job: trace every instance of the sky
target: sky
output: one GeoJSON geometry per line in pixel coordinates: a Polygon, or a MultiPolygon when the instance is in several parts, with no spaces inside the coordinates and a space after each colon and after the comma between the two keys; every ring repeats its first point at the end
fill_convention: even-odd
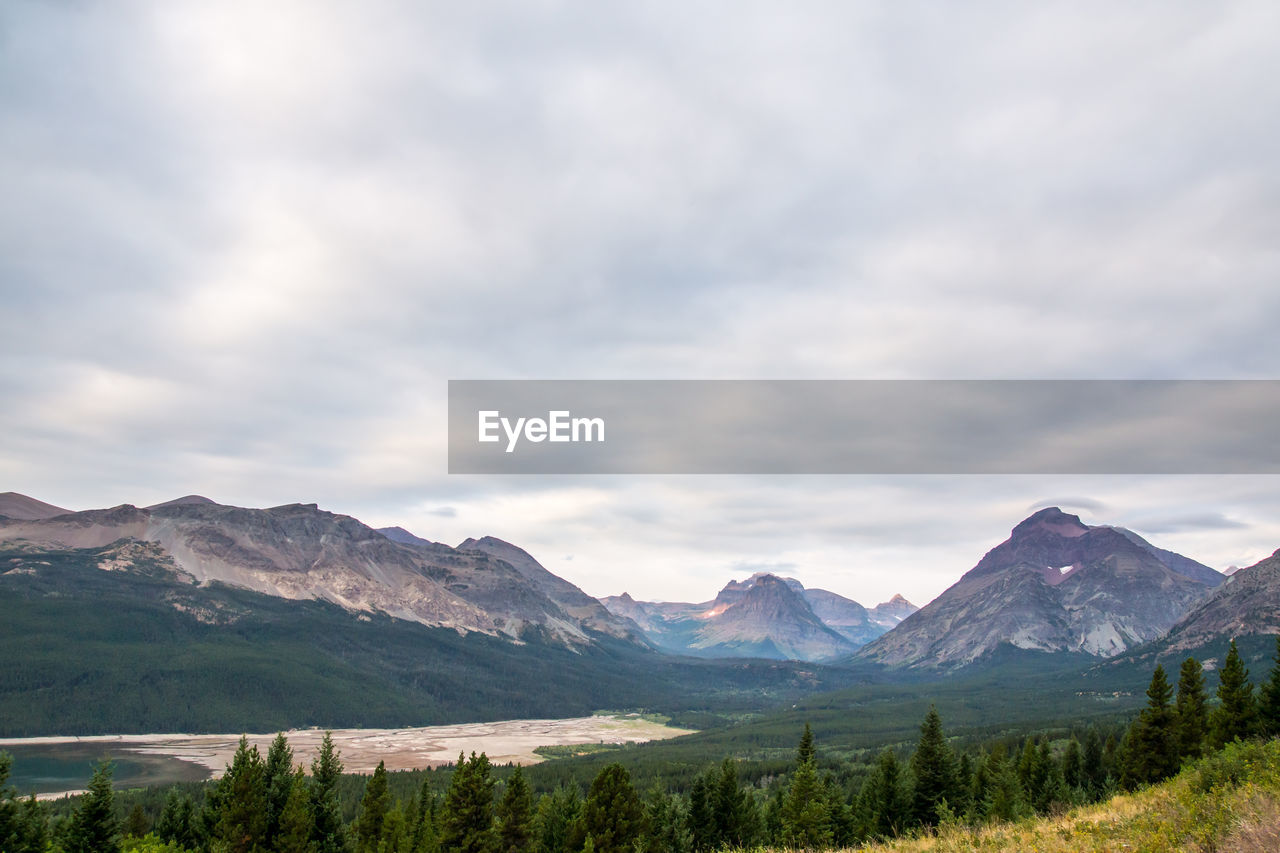
{"type": "Polygon", "coordinates": [[[1118,523],[1218,568],[1255,562],[1280,547],[1280,479],[1273,476],[769,476],[501,477],[446,474],[446,384],[449,379],[1278,379],[1280,295],[1280,7],[1273,3],[768,3],[568,3],[108,2],[15,0],[0,10],[0,486],[73,509],[156,502],[192,492],[244,507],[304,502],[448,543],[490,534],[515,542],[591,594],[706,601],[729,579],[769,569],[871,604],[900,592],[920,604],[938,594],[1036,507],[1054,503],[1092,523],[1118,523]]]}

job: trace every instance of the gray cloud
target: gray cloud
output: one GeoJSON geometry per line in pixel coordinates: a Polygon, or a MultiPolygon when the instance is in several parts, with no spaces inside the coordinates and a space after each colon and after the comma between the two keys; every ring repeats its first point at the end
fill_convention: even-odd
{"type": "MultiPolygon", "coordinates": [[[[574,550],[574,580],[601,594],[637,580],[690,599],[723,583],[723,567],[740,560],[796,562],[802,579],[863,599],[936,594],[1045,494],[1080,494],[1154,518],[1218,512],[1230,520],[1275,518],[1274,479],[1024,479],[445,478],[445,382],[451,378],[1271,378],[1280,359],[1278,273],[1280,66],[1273,43],[1280,13],[1272,4],[1192,5],[968,4],[945,10],[813,2],[779,13],[769,4],[446,7],[384,1],[371,3],[5,4],[0,13],[0,436],[0,485],[73,507],[154,502],[195,491],[245,506],[306,500],[449,542],[488,531],[552,555],[574,550]]],[[[1158,544],[1240,561],[1280,539],[1272,524],[1242,529],[1180,526],[1158,544]]]]}

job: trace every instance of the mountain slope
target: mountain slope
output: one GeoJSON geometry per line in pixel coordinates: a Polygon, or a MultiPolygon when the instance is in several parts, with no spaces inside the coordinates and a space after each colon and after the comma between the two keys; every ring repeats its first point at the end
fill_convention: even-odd
{"type": "Polygon", "coordinates": [[[230,507],[198,499],[182,499],[144,509],[128,505],[27,521],[0,520],[0,543],[25,552],[104,547],[125,538],[158,546],[176,571],[201,584],[221,583],[293,600],[322,599],[354,612],[379,613],[420,624],[524,639],[531,630],[575,647],[592,642],[595,629],[575,618],[508,563],[476,550],[460,551],[435,543],[409,544],[395,542],[350,517],[322,511],[313,504],[294,504],[266,509],[230,507]]]}
{"type": "Polygon", "coordinates": [[[0,549],[0,736],[157,732],[269,731],[307,725],[396,727],[461,721],[576,716],[601,708],[642,707],[671,711],[712,706],[754,708],[762,701],[781,701],[824,686],[829,689],[851,683],[845,671],[781,663],[676,661],[638,645],[606,636],[575,648],[536,634],[520,644],[482,632],[433,627],[375,612],[352,611],[325,600],[293,600],[216,582],[197,585],[157,543],[126,540],[95,548],[39,551],[0,549]]]}
{"type": "Polygon", "coordinates": [[[891,629],[920,608],[899,594],[895,594],[892,598],[875,606],[868,611],[871,619],[887,631],[891,629]]]}
{"type": "Polygon", "coordinates": [[[69,513],[70,511],[9,490],[9,492],[0,493],[0,517],[19,520],[32,520],[48,518],[69,513]]]}
{"type": "Polygon", "coordinates": [[[1160,644],[1162,654],[1198,649],[1214,643],[1224,646],[1227,640],[1248,635],[1280,634],[1280,549],[1255,565],[1234,572],[1214,593],[1187,613],[1173,628],[1160,644]]]}
{"type": "Polygon", "coordinates": [[[938,598],[858,653],[861,658],[890,666],[956,668],[989,655],[1003,644],[1025,649],[1109,657],[1156,638],[1169,629],[1212,586],[1174,571],[1163,558],[1121,531],[1108,527],[1090,527],[1055,507],[1039,511],[1016,526],[1009,539],[989,551],[978,564],[938,598]]]}

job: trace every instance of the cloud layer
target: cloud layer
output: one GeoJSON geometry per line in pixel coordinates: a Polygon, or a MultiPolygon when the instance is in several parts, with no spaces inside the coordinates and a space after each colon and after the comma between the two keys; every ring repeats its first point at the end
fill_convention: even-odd
{"type": "MultiPolygon", "coordinates": [[[[1050,482],[928,481],[459,479],[445,477],[445,380],[452,378],[1274,378],[1279,358],[1280,64],[1273,46],[1280,15],[1274,4],[970,4],[948,8],[872,3],[730,4],[572,5],[549,1],[453,9],[430,3],[121,3],[8,3],[0,13],[0,435],[2,486],[75,507],[160,500],[193,491],[251,506],[306,499],[437,539],[504,531],[553,555],[574,553],[572,577],[594,592],[612,592],[638,576],[675,589],[708,589],[735,564],[785,561],[814,586],[856,570],[933,595],[1046,495],[1075,494],[1151,521],[1210,560],[1262,555],[1280,544],[1269,479],[1050,482]]],[[[839,590],[866,599],[897,588],[853,578],[839,590]]]]}

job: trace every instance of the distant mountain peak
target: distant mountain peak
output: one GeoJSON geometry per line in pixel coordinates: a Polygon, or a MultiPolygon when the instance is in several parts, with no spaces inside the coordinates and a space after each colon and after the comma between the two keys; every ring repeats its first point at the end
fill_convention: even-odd
{"type": "Polygon", "coordinates": [[[0,493],[0,515],[8,518],[27,521],[50,518],[71,513],[71,510],[65,509],[13,491],[0,493]]]}
{"type": "Polygon", "coordinates": [[[191,505],[212,505],[217,503],[206,497],[194,494],[190,494],[167,501],[151,505],[145,508],[150,510],[165,507],[191,505]]]}

